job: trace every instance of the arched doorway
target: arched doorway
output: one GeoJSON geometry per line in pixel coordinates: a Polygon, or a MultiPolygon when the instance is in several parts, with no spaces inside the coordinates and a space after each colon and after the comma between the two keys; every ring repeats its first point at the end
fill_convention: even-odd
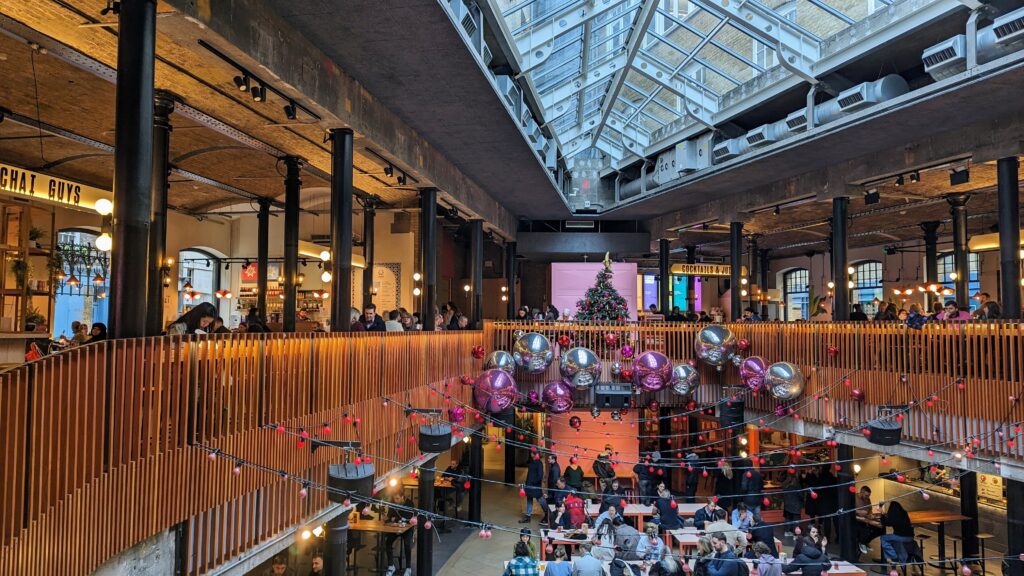
{"type": "Polygon", "coordinates": [[[72,322],[78,321],[90,326],[95,322],[107,323],[108,305],[110,253],[97,250],[94,243],[100,232],[85,228],[70,228],[57,231],[57,252],[60,256],[62,267],[55,285],[54,318],[51,329],[55,338],[63,334],[69,338],[73,336],[71,329],[72,322]]]}

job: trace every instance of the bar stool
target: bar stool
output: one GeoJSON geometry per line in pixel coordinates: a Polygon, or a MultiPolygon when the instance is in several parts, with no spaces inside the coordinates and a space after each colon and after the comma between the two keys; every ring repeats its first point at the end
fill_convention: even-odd
{"type": "Polygon", "coordinates": [[[980,557],[981,557],[980,561],[982,573],[987,575],[986,560],[985,561],[986,553],[985,541],[989,539],[994,538],[994,535],[989,533],[980,533],[976,535],[976,536],[980,543],[981,552],[980,557]]]}

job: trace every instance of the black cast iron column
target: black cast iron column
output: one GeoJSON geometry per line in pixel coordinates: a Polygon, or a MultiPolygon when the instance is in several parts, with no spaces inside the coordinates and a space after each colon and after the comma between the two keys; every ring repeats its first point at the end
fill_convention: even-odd
{"type": "Polygon", "coordinates": [[[113,338],[140,337],[146,335],[149,262],[149,232],[152,207],[152,195],[155,39],[156,29],[156,0],[127,0],[121,3],[119,18],[115,118],[114,199],[110,294],[108,321],[113,338]]]}
{"type": "Polygon", "coordinates": [[[968,518],[961,521],[962,557],[967,558],[974,558],[978,557],[979,548],[977,536],[979,531],[978,516],[978,496],[977,473],[973,471],[967,471],[960,478],[960,494],[961,514],[968,518]]]}
{"type": "MultiPolygon", "coordinates": [[[[416,528],[416,575],[421,576],[432,576],[433,546],[433,532],[425,527],[425,520],[429,519],[429,515],[427,518],[421,518],[416,528]]],[[[434,514],[434,491],[436,456],[420,466],[418,509],[428,514],[434,514]]]]}
{"type": "Polygon", "coordinates": [[[849,320],[850,310],[850,291],[848,287],[848,250],[847,246],[849,197],[837,197],[832,199],[833,205],[833,214],[831,222],[832,258],[832,277],[835,284],[833,304],[833,320],[838,321],[849,320]]]}
{"type": "Polygon", "coordinates": [[[959,306],[966,310],[969,306],[971,296],[968,292],[969,271],[967,221],[966,204],[971,196],[964,194],[955,194],[946,198],[951,207],[950,211],[953,223],[953,236],[954,268],[957,275],[955,282],[955,298],[959,306]]]}
{"type": "Polygon", "coordinates": [[[741,286],[740,281],[742,274],[742,238],[743,222],[732,222],[730,225],[730,319],[734,321],[741,317],[741,286]]]}
{"type": "Polygon", "coordinates": [[[301,184],[299,158],[292,156],[288,156],[283,159],[286,166],[285,191],[284,252],[284,293],[283,316],[283,332],[295,332],[296,325],[299,225],[299,200],[301,184]]]}
{"type": "MultiPolygon", "coordinates": [[[[938,279],[938,230],[942,222],[934,221],[929,221],[920,223],[921,228],[924,233],[925,257],[924,280],[926,284],[936,283],[938,279]]],[[[930,295],[930,292],[925,293],[929,307],[933,302],[932,298],[939,298],[941,301],[941,296],[930,295]]]]}
{"type": "Polygon", "coordinates": [[[483,220],[473,220],[469,223],[470,231],[470,255],[471,305],[470,326],[477,330],[482,329],[483,311],[483,225],[483,220]]]}
{"type": "Polygon", "coordinates": [[[761,289],[763,296],[760,313],[762,320],[768,321],[769,307],[767,297],[769,278],[769,273],[770,251],[767,249],[760,249],[759,254],[760,263],[759,266],[760,279],[759,277],[759,288],[761,289]]]}
{"type": "MultiPolygon", "coordinates": [[[[1024,552],[1024,515],[1014,513],[1006,515],[1007,523],[1007,536],[1006,540],[1008,545],[1007,552],[1009,568],[1009,576],[1024,576],[1024,561],[1021,556],[1024,552]]],[[[1007,501],[1007,510],[1024,510],[1024,482],[1003,477],[1007,501]]],[[[994,570],[998,573],[998,569],[994,570]]]]}
{"type": "Polygon", "coordinates": [[[269,251],[269,231],[270,201],[262,198],[259,202],[257,240],[257,306],[259,318],[263,321],[267,322],[267,303],[269,251]]]}
{"type": "Polygon", "coordinates": [[[163,300],[164,294],[163,275],[167,257],[166,236],[167,232],[168,178],[170,172],[169,157],[169,142],[172,129],[170,117],[175,105],[175,97],[167,92],[157,90],[154,99],[153,148],[153,167],[151,177],[151,217],[149,243],[149,252],[148,305],[146,335],[158,335],[164,330],[164,311],[163,300]]]}
{"type": "Polygon", "coordinates": [[[997,163],[999,236],[1000,250],[1000,290],[999,299],[1002,304],[1002,318],[1011,319],[1021,319],[1020,277],[1020,231],[1019,162],[1017,157],[1000,158],[997,163]]]}
{"type": "Polygon", "coordinates": [[[352,247],[353,225],[352,218],[353,196],[353,131],[348,128],[330,129],[332,178],[331,185],[331,272],[332,276],[331,297],[331,332],[346,332],[351,329],[352,287],[352,247]]]}
{"type": "Polygon", "coordinates": [[[434,308],[436,304],[437,262],[436,258],[437,242],[437,225],[436,221],[437,207],[437,188],[425,188],[420,190],[420,219],[421,246],[423,273],[423,281],[424,285],[422,293],[421,317],[424,332],[436,330],[434,308]]]}
{"type": "Polygon", "coordinates": [[[853,453],[852,446],[840,444],[837,450],[837,461],[842,463],[842,468],[837,477],[839,486],[835,489],[838,491],[839,509],[847,511],[836,517],[836,526],[839,532],[840,554],[843,559],[855,563],[859,558],[859,552],[855,536],[855,495],[849,491],[849,487],[854,480],[854,476],[852,468],[853,453]]]}
{"type": "MultiPolygon", "coordinates": [[[[363,296],[362,305],[364,309],[373,301],[374,257],[374,245],[376,208],[373,200],[369,199],[364,201],[363,226],[364,258],[366,262],[366,267],[363,271],[363,296]]],[[[379,311],[380,314],[386,311],[379,311]]]]}
{"type": "Polygon", "coordinates": [[[667,316],[671,311],[670,292],[671,278],[669,258],[670,242],[665,238],[660,238],[659,243],[659,308],[661,313],[667,316]]]}
{"type": "Polygon", "coordinates": [[[757,236],[752,234],[748,238],[748,272],[746,277],[748,278],[748,284],[745,288],[748,290],[748,304],[751,308],[755,308],[756,296],[752,286],[758,282],[759,272],[759,260],[757,236]]]}
{"type": "Polygon", "coordinates": [[[325,576],[345,576],[347,571],[347,545],[349,524],[348,520],[349,512],[347,510],[327,523],[327,551],[325,559],[325,576]]]}
{"type": "Polygon", "coordinates": [[[481,522],[481,503],[483,467],[483,435],[486,431],[485,427],[472,435],[470,444],[469,455],[469,472],[470,480],[468,520],[471,522],[481,522]]]}
{"type": "Polygon", "coordinates": [[[516,265],[516,242],[510,241],[505,243],[505,278],[507,290],[507,316],[508,320],[512,320],[516,318],[516,308],[517,304],[516,297],[516,274],[517,270],[516,265]]]}
{"type": "MultiPolygon", "coordinates": [[[[687,279],[687,294],[686,299],[688,311],[695,312],[696,298],[696,276],[689,276],[687,279]]],[[[691,265],[696,263],[696,246],[686,246],[686,263],[691,265]]]]}

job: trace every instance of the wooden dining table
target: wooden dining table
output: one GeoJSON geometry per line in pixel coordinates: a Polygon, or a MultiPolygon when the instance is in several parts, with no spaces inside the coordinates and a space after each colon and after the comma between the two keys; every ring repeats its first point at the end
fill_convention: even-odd
{"type": "Polygon", "coordinates": [[[946,510],[932,509],[934,510],[921,510],[908,512],[911,524],[916,526],[926,524],[937,524],[938,541],[937,544],[938,556],[940,560],[946,559],[945,540],[945,522],[969,520],[969,517],[959,513],[946,510]]]}
{"type": "MultiPolygon", "coordinates": [[[[385,571],[385,545],[383,535],[388,534],[393,534],[400,535],[414,528],[413,524],[388,522],[380,519],[360,518],[358,513],[353,513],[350,517],[348,531],[375,533],[377,536],[377,549],[375,563],[380,574],[385,571]]],[[[412,559],[406,558],[406,564],[411,563],[412,559]]]]}
{"type": "Polygon", "coordinates": [[[549,543],[553,546],[563,545],[567,547],[567,551],[571,554],[575,547],[584,542],[589,542],[593,539],[596,529],[592,528],[588,528],[585,539],[571,538],[570,536],[585,533],[581,530],[572,530],[568,531],[554,530],[541,530],[541,541],[538,547],[541,561],[546,559],[546,548],[549,543]]]}

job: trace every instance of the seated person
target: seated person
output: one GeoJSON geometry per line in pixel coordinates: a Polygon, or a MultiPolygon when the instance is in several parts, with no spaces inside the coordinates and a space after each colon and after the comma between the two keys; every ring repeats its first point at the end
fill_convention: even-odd
{"type": "Polygon", "coordinates": [[[618,506],[620,503],[616,501],[615,505],[610,505],[602,512],[598,515],[594,523],[594,527],[599,527],[605,522],[612,523],[610,522],[620,515],[618,506]]]}
{"type": "MultiPolygon", "coordinates": [[[[881,525],[893,528],[893,533],[882,535],[880,539],[883,553],[886,559],[902,564],[906,563],[906,552],[902,544],[909,542],[914,542],[914,530],[908,514],[899,502],[893,501],[889,505],[885,513],[880,519],[881,525]]],[[[879,512],[881,507],[880,503],[879,512]]]]}
{"type": "Polygon", "coordinates": [[[514,558],[509,562],[502,576],[539,576],[540,571],[536,560],[530,557],[529,549],[523,542],[519,541],[514,545],[514,558]]]}
{"type": "Polygon", "coordinates": [[[763,545],[770,555],[777,558],[779,555],[775,542],[774,532],[772,526],[765,524],[760,514],[755,512],[751,514],[751,523],[748,529],[750,536],[750,544],[753,545],[759,543],[763,545]]]}
{"type": "Polygon", "coordinates": [[[645,528],[645,535],[641,537],[636,549],[636,553],[639,559],[647,561],[651,561],[659,559],[665,546],[664,540],[659,536],[657,526],[649,523],[645,528]]]}
{"type": "Polygon", "coordinates": [[[731,523],[734,528],[741,531],[747,531],[751,524],[752,514],[743,502],[739,502],[733,510],[731,517],[732,519],[731,523]]]}
{"type": "Polygon", "coordinates": [[[657,498],[654,503],[657,510],[657,524],[664,530],[672,530],[684,527],[683,519],[678,515],[678,511],[671,493],[667,488],[663,488],[664,484],[660,484],[657,498]]]}
{"type": "Polygon", "coordinates": [[[623,518],[620,516],[614,519],[613,524],[615,546],[622,550],[621,557],[625,560],[639,560],[636,554],[637,548],[641,538],[641,534],[633,527],[625,522],[623,518]]]}
{"type": "Polygon", "coordinates": [[[748,544],[745,533],[735,529],[726,519],[727,515],[726,511],[719,507],[716,511],[716,520],[705,525],[706,532],[711,533],[721,533],[728,539],[728,544],[741,554],[746,550],[748,544]]]}
{"type": "Polygon", "coordinates": [[[571,576],[572,570],[572,565],[568,560],[568,555],[564,546],[556,546],[554,552],[554,561],[549,561],[546,565],[544,573],[545,576],[571,576]]]}
{"type": "Polygon", "coordinates": [[[602,499],[599,512],[604,512],[610,506],[615,505],[621,513],[624,507],[625,490],[620,487],[619,479],[615,478],[611,482],[602,493],[602,499]]]}
{"type": "Polygon", "coordinates": [[[694,518],[694,526],[700,530],[705,530],[706,523],[714,522],[717,518],[716,512],[717,506],[714,497],[708,497],[706,505],[696,511],[694,518]]]}
{"type": "Polygon", "coordinates": [[[871,489],[867,486],[863,486],[858,493],[856,500],[856,504],[855,517],[857,521],[857,537],[860,551],[863,555],[869,553],[872,549],[867,545],[874,539],[886,533],[879,520],[879,515],[875,513],[871,500],[871,489]]]}
{"type": "Polygon", "coordinates": [[[567,530],[571,529],[571,522],[569,514],[566,512],[564,500],[556,505],[556,510],[551,514],[551,518],[549,522],[549,528],[552,530],[567,530]]]}

